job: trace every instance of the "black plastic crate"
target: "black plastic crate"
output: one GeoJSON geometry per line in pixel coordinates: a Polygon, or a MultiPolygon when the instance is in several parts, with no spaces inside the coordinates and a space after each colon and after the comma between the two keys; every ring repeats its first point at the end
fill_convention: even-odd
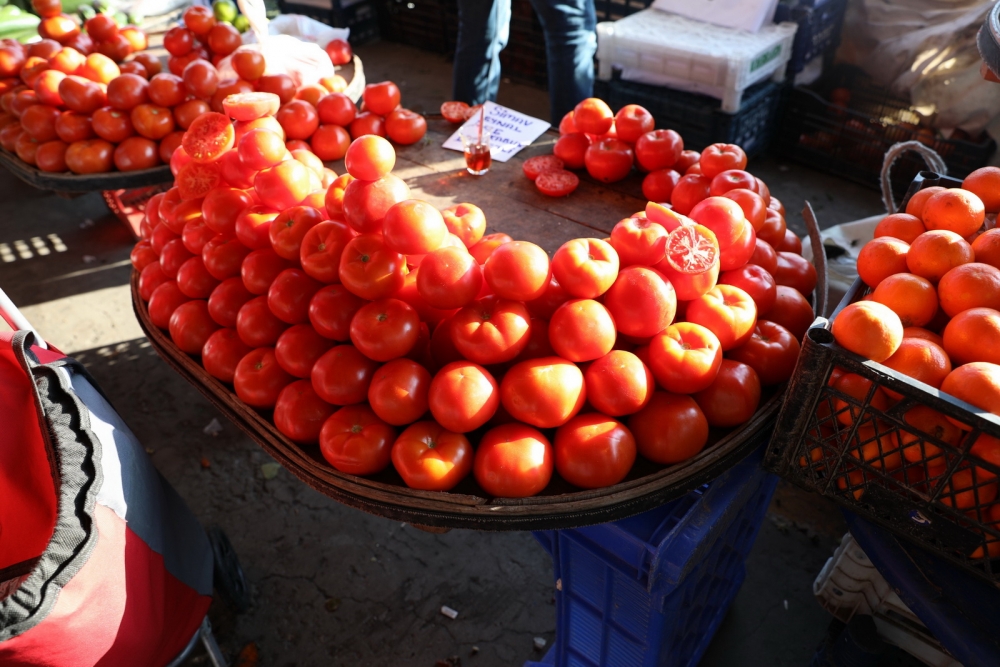
{"type": "Polygon", "coordinates": [[[774,22],[793,22],[799,24],[794,39],[791,58],[786,70],[792,77],[803,69],[806,64],[815,58],[831,53],[839,44],[847,0],[791,0],[777,4],[774,22]]]}
{"type": "MultiPolygon", "coordinates": [[[[895,143],[914,140],[924,143],[939,153],[946,163],[949,173],[960,178],[985,165],[996,148],[996,143],[986,135],[968,140],[956,138],[946,139],[937,135],[911,107],[910,102],[892,96],[884,87],[877,86],[860,68],[839,65],[816,84],[789,88],[772,148],[778,155],[874,188],[880,188],[880,176],[884,154],[895,143]]],[[[894,182],[901,185],[893,191],[897,200],[905,194],[905,185],[926,167],[922,159],[914,153],[904,153],[893,167],[894,182]]]]}
{"type": "MultiPolygon", "coordinates": [[[[1000,584],[1000,525],[996,524],[1000,495],[998,480],[1000,462],[988,462],[968,451],[981,434],[1000,439],[1000,418],[837,346],[825,320],[818,320],[807,332],[777,425],[765,455],[765,467],[800,486],[827,496],[851,511],[993,583],[1000,584]],[[957,444],[951,444],[905,421],[910,409],[926,406],[971,427],[957,444]],[[862,399],[829,386],[835,372],[854,373],[872,382],[862,399]],[[903,397],[895,404],[881,400],[887,388],[903,397]]],[[[931,186],[960,187],[961,181],[922,171],[911,185],[904,203],[915,191],[931,186]]],[[[858,279],[830,318],[835,319],[842,308],[864,297],[869,289],[858,279]]]]}
{"type": "Polygon", "coordinates": [[[613,21],[635,13],[649,7],[653,0],[595,0],[595,4],[596,16],[598,21],[613,21]]]}
{"type": "Polygon", "coordinates": [[[740,110],[733,115],[720,110],[721,103],[717,98],[655,86],[621,80],[617,70],[610,81],[595,81],[595,96],[605,100],[614,111],[628,104],[638,104],[649,110],[656,120],[656,127],[673,129],[682,135],[686,148],[700,150],[713,143],[721,142],[739,144],[750,157],[760,154],[771,142],[781,97],[781,85],[769,80],[753,85],[744,92],[740,110]]]}
{"type": "Polygon", "coordinates": [[[450,53],[454,51],[457,32],[457,9],[455,0],[379,0],[377,6],[380,31],[381,37],[385,40],[404,44],[436,53],[450,53]]]}
{"type": "Polygon", "coordinates": [[[334,27],[350,28],[349,42],[355,46],[369,42],[379,38],[379,24],[375,5],[372,0],[360,0],[349,4],[343,0],[325,0],[326,6],[322,7],[279,0],[278,5],[281,13],[304,15],[334,27]]]}

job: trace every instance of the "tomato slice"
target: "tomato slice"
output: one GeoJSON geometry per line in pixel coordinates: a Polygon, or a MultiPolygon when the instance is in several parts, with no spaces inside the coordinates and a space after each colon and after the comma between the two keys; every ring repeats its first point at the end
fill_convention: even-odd
{"type": "Polygon", "coordinates": [[[460,123],[467,119],[467,113],[470,108],[468,104],[458,101],[447,101],[442,104],[440,111],[445,120],[451,123],[460,123]]]}
{"type": "Polygon", "coordinates": [[[277,94],[265,92],[249,92],[229,95],[222,102],[225,113],[231,118],[238,121],[250,121],[269,116],[274,116],[280,107],[280,99],[277,94]]]}
{"type": "Polygon", "coordinates": [[[530,158],[523,163],[522,168],[524,173],[527,178],[533,181],[541,174],[546,172],[565,169],[564,161],[554,155],[543,155],[530,158]]]}
{"type": "Polygon", "coordinates": [[[539,191],[548,196],[556,197],[567,196],[577,189],[579,182],[577,175],[564,169],[559,169],[540,174],[535,180],[535,184],[539,191]]]}
{"type": "Polygon", "coordinates": [[[183,200],[191,200],[205,197],[212,190],[222,183],[220,162],[202,163],[192,161],[186,165],[177,173],[175,183],[180,195],[183,200]]]}
{"type": "Polygon", "coordinates": [[[661,225],[669,232],[671,232],[681,227],[695,224],[693,220],[688,217],[676,212],[672,208],[656,202],[650,201],[646,205],[645,212],[648,219],[661,225]]]}
{"type": "Polygon", "coordinates": [[[679,226],[668,235],[666,245],[666,258],[672,268],[682,273],[697,274],[707,271],[715,265],[718,261],[720,250],[714,233],[707,228],[696,224],[679,226]]]}
{"type": "Polygon", "coordinates": [[[232,123],[226,115],[214,112],[207,112],[197,117],[186,130],[182,142],[182,146],[187,154],[197,163],[206,163],[216,161],[227,151],[233,147],[235,140],[235,131],[232,123]]]}

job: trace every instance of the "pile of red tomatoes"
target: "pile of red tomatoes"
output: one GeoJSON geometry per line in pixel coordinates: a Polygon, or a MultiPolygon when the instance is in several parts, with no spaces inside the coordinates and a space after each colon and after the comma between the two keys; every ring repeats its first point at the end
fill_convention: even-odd
{"type": "Polygon", "coordinates": [[[375,134],[355,138],[344,156],[348,174],[339,177],[321,164],[288,152],[272,121],[280,105],[275,95],[255,93],[228,97],[222,103],[229,117],[209,111],[185,132],[176,187],[151,199],[132,258],[150,320],[247,404],[267,414],[281,433],[302,446],[317,446],[328,464],[345,473],[370,476],[392,465],[409,487],[447,492],[471,473],[484,493],[494,497],[523,497],[543,492],[555,473],[578,488],[600,488],[625,480],[639,455],[660,464],[674,464],[696,455],[708,442],[711,428],[737,427],[755,414],[763,387],[787,380],[813,313],[803,294],[812,292],[816,272],[795,253],[776,250],[756,236],[768,205],[762,196],[708,197],[687,217],[656,204],[616,224],[609,239],[574,238],[549,256],[540,246],[486,230],[484,211],[466,202],[441,210],[411,196],[408,185],[391,173],[396,158],[392,144],[375,134]]]}

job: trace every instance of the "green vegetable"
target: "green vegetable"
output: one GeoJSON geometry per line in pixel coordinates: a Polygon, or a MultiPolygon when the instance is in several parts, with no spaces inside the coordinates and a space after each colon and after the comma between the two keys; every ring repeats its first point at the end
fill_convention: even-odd
{"type": "Polygon", "coordinates": [[[230,0],[217,0],[213,4],[213,12],[216,19],[221,22],[233,22],[239,13],[236,5],[230,0]]]}
{"type": "Polygon", "coordinates": [[[37,27],[40,22],[39,18],[32,15],[21,15],[23,16],[13,17],[0,22],[0,38],[17,38],[15,34],[27,31],[35,31],[37,34],[37,27]]]}
{"type": "Polygon", "coordinates": [[[20,8],[14,5],[6,5],[1,7],[0,8],[0,22],[5,21],[9,18],[19,17],[25,14],[20,8]]]}
{"type": "Polygon", "coordinates": [[[250,23],[248,19],[245,15],[240,14],[235,18],[233,22],[233,26],[241,33],[246,32],[250,27],[250,23]]]}
{"type": "Polygon", "coordinates": [[[78,10],[78,13],[84,22],[90,19],[95,17],[97,13],[92,6],[88,5],[81,5],[78,10]]]}

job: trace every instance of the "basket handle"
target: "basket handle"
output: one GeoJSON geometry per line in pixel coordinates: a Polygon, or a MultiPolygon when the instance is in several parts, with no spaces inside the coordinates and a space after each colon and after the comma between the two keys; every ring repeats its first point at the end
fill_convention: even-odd
{"type": "Polygon", "coordinates": [[[892,214],[896,212],[897,207],[892,194],[890,179],[890,172],[893,165],[902,153],[909,151],[917,152],[927,165],[930,170],[942,175],[947,175],[947,167],[944,161],[936,151],[920,142],[911,140],[894,144],[885,154],[881,173],[881,183],[882,197],[887,213],[892,214]]]}
{"type": "Polygon", "coordinates": [[[817,272],[817,282],[815,290],[814,314],[818,317],[824,317],[826,313],[829,294],[827,267],[827,261],[818,223],[813,209],[810,203],[806,200],[802,212],[812,248],[813,262],[817,272]]]}
{"type": "Polygon", "coordinates": [[[38,332],[31,324],[1,288],[0,291],[0,317],[15,331],[31,331],[34,335],[35,339],[34,344],[43,349],[48,349],[48,346],[38,332]]]}

